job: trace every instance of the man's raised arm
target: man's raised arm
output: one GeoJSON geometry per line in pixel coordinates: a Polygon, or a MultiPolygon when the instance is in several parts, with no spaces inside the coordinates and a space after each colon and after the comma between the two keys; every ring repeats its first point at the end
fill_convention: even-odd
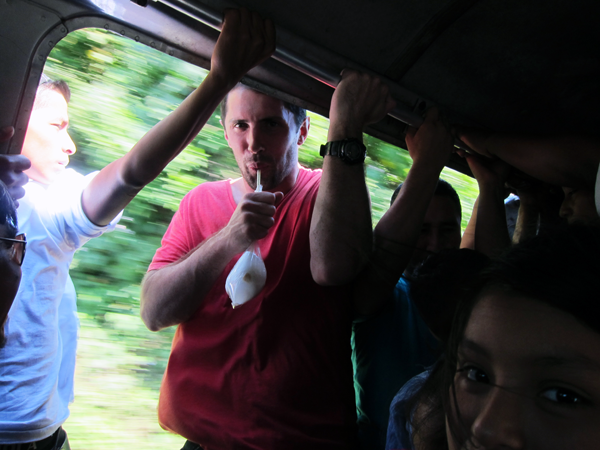
{"type": "MultiPolygon", "coordinates": [[[[265,237],[273,222],[275,203],[281,199],[282,193],[258,192],[245,195],[238,205],[228,224],[221,230],[176,262],[148,273],[142,284],[141,309],[142,319],[150,330],[156,331],[167,326],[176,325],[188,319],[196,310],[218,277],[232,258],[247,249],[251,242],[265,237]]],[[[274,51],[275,45],[274,27],[270,21],[264,21],[257,14],[243,10],[227,12],[224,26],[211,61],[211,71],[200,87],[191,95],[196,97],[186,104],[182,113],[190,129],[185,131],[172,115],[165,120],[177,127],[180,145],[186,145],[208,119],[219,103],[247,71],[264,60],[274,51]],[[202,118],[196,118],[195,113],[200,113],[202,118]]],[[[162,133],[170,131],[162,129],[157,134],[164,145],[168,139],[162,133]]]]}
{"type": "MultiPolygon", "coordinates": [[[[324,159],[322,176],[310,227],[311,272],[314,280],[320,285],[338,285],[350,282],[360,271],[368,259],[372,243],[372,232],[370,202],[364,176],[364,169],[362,161],[349,164],[337,156],[327,155],[324,159]]],[[[330,125],[328,133],[328,142],[335,142],[353,138],[362,144],[362,134],[365,127],[382,119],[395,104],[389,95],[388,87],[379,79],[370,75],[345,70],[342,75],[342,79],[333,95],[330,111],[330,125]]]]}
{"type": "Polygon", "coordinates": [[[481,130],[465,129],[459,132],[460,139],[466,143],[471,149],[485,156],[496,156],[514,167],[544,182],[555,185],[590,189],[594,189],[600,158],[600,140],[576,136],[538,137],[486,132],[481,130]]]}
{"type": "Polygon", "coordinates": [[[439,118],[437,109],[433,109],[428,112],[424,122],[419,129],[410,128],[405,139],[413,163],[398,195],[388,211],[383,216],[375,228],[373,252],[369,266],[360,274],[356,284],[354,303],[356,312],[360,315],[370,315],[377,311],[389,297],[395,286],[411,260],[425,217],[436,188],[440,174],[453,151],[453,138],[439,118]]]}
{"type": "Polygon", "coordinates": [[[492,160],[487,159],[475,154],[467,154],[466,158],[469,166],[478,183],[479,189],[479,195],[477,199],[477,205],[472,214],[476,215],[475,222],[473,249],[490,257],[495,257],[511,246],[511,242],[506,220],[506,214],[504,201],[505,195],[505,183],[511,169],[509,165],[503,161],[496,158],[492,160]]]}
{"type": "Polygon", "coordinates": [[[275,31],[271,20],[264,20],[257,14],[242,10],[226,10],[223,28],[212,55],[210,72],[202,83],[177,109],[148,132],[126,155],[104,168],[90,183],[83,193],[82,199],[83,209],[90,220],[97,225],[107,225],[135,196],[143,187],[156,178],[171,160],[175,157],[192,141],[208,120],[216,108],[226,95],[248,71],[268,58],[275,50],[275,31]]]}

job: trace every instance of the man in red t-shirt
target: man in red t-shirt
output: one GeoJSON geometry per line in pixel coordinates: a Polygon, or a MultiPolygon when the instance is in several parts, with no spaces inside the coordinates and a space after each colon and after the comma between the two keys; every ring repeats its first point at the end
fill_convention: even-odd
{"type": "Polygon", "coordinates": [[[370,252],[372,237],[369,199],[364,178],[362,132],[365,126],[381,119],[394,106],[386,86],[373,76],[346,71],[332,98],[327,146],[322,146],[323,172],[306,170],[298,165],[298,148],[307,138],[310,123],[304,111],[238,84],[235,62],[220,64],[218,54],[231,46],[252,48],[253,41],[275,42],[271,24],[245,11],[228,13],[214,54],[211,75],[222,82],[223,89],[213,90],[214,105],[223,99],[222,120],[226,137],[240,169],[242,178],[202,184],[185,196],[150,266],[142,291],[142,318],[151,331],[178,324],[168,367],[161,388],[158,417],[162,426],[189,439],[184,449],[347,449],[355,447],[355,414],[350,356],[351,297],[344,286],[361,270],[370,252]],[[240,256],[252,243],[257,241],[267,270],[266,284],[258,295],[234,310],[225,291],[225,279],[240,256]],[[255,192],[258,169],[261,173],[263,192],[255,192]]]}

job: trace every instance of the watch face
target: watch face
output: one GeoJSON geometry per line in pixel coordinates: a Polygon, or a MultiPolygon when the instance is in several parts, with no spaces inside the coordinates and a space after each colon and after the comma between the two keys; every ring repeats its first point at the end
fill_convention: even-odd
{"type": "Polygon", "coordinates": [[[349,159],[354,160],[355,160],[360,157],[361,153],[361,150],[358,145],[354,142],[351,142],[346,145],[345,151],[349,159]]]}
{"type": "Polygon", "coordinates": [[[358,164],[364,162],[366,155],[366,147],[360,142],[354,139],[329,142],[326,144],[321,146],[320,151],[320,155],[324,157],[327,155],[338,157],[347,164],[358,164]]]}
{"type": "Polygon", "coordinates": [[[357,142],[350,141],[345,144],[344,149],[344,159],[351,163],[358,162],[363,162],[365,157],[365,152],[361,144],[357,142]]]}

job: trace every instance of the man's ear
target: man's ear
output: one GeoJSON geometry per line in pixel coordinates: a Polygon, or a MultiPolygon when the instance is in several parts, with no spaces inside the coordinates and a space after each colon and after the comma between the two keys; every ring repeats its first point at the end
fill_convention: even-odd
{"type": "Polygon", "coordinates": [[[227,129],[226,129],[225,125],[224,125],[222,120],[219,120],[219,122],[223,128],[224,134],[224,138],[225,136],[226,141],[228,141],[227,129]]]}
{"type": "Polygon", "coordinates": [[[297,144],[299,146],[303,144],[307,138],[310,126],[310,119],[307,115],[300,127],[299,132],[297,144]]]}

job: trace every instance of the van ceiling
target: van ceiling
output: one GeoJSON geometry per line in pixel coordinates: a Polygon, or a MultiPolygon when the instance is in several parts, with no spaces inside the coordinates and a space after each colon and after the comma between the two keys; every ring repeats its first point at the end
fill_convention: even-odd
{"type": "MultiPolygon", "coordinates": [[[[347,63],[363,67],[386,77],[409,92],[395,97],[405,101],[411,110],[417,109],[422,100],[439,105],[453,123],[476,126],[501,131],[540,134],[574,133],[592,135],[600,134],[600,3],[592,0],[379,0],[308,0],[293,2],[276,0],[239,0],[238,4],[273,19],[286,33],[280,36],[281,45],[301,51],[307,58],[332,71],[339,71],[347,63]]],[[[372,134],[404,147],[400,129],[388,124],[371,128],[372,134]]],[[[224,3],[218,0],[202,0],[203,4],[222,11],[224,3]]],[[[305,99],[314,105],[327,105],[328,99],[319,94],[321,100],[305,99]]],[[[462,171],[469,172],[457,159],[450,165],[462,171]]],[[[294,94],[293,88],[278,87],[294,94]]]]}
{"type": "MultiPolygon", "coordinates": [[[[415,94],[442,106],[455,121],[465,121],[495,130],[540,133],[568,132],[598,134],[600,113],[600,2],[589,0],[356,0],[349,1],[307,0],[294,2],[275,0],[242,0],[238,3],[271,18],[281,27],[333,53],[388,77],[415,94]]],[[[207,2],[218,8],[219,2],[207,2]]]]}

